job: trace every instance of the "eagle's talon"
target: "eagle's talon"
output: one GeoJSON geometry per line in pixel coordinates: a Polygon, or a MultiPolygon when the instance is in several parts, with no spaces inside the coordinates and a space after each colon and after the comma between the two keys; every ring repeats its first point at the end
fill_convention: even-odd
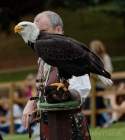
{"type": "Polygon", "coordinates": [[[54,83],[49,86],[57,86],[57,90],[58,92],[60,88],[63,88],[64,91],[68,91],[68,90],[65,86],[65,84],[61,83],[54,83]]]}

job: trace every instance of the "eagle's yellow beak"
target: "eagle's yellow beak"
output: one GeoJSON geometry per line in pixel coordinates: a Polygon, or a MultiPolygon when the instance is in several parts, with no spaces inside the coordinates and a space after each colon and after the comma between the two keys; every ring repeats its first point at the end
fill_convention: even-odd
{"type": "Polygon", "coordinates": [[[14,28],[14,32],[17,33],[21,32],[23,30],[22,26],[16,25],[14,28]]]}

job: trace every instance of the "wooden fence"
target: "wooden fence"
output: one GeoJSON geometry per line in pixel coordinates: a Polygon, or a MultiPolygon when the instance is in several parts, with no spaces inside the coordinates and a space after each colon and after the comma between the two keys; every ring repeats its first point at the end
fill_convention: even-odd
{"type": "MultiPolygon", "coordinates": [[[[91,124],[94,128],[96,125],[96,114],[98,113],[105,112],[109,112],[118,111],[125,112],[125,110],[121,110],[109,109],[96,109],[96,96],[103,96],[111,94],[115,94],[116,96],[116,93],[114,93],[114,85],[112,88],[108,89],[105,91],[100,93],[96,93],[95,90],[95,82],[91,82],[93,83],[92,93],[90,94],[91,102],[91,109],[89,110],[85,110],[82,112],[86,115],[91,115],[91,124]]],[[[14,124],[13,109],[13,105],[15,101],[19,103],[23,103],[25,104],[27,100],[26,98],[22,98],[18,99],[13,98],[14,86],[14,85],[23,87],[25,83],[24,81],[19,81],[21,82],[17,82],[1,83],[0,85],[0,89],[8,89],[9,91],[9,96],[8,101],[10,106],[10,110],[11,114],[10,119],[11,124],[10,127],[10,133],[13,134],[14,132],[14,124]]],[[[116,72],[112,74],[112,78],[114,82],[114,83],[120,81],[120,82],[123,81],[124,83],[125,79],[125,72],[116,72]]],[[[118,93],[117,91],[117,95],[121,95],[125,94],[125,90],[121,91],[118,93]]],[[[0,99],[0,103],[1,105],[1,101],[0,99]]],[[[3,119],[5,119],[4,116],[3,119]]]]}
{"type": "Polygon", "coordinates": [[[90,110],[86,110],[82,112],[86,115],[91,115],[91,126],[96,127],[96,115],[97,113],[108,112],[112,112],[116,111],[125,112],[125,110],[120,110],[105,108],[107,109],[96,109],[96,97],[99,96],[103,96],[101,97],[112,94],[119,95],[125,95],[125,89],[119,92],[117,92],[115,91],[115,87],[118,83],[123,82],[125,82],[125,72],[114,72],[112,75],[112,79],[114,83],[114,85],[110,88],[102,92],[100,92],[96,93],[95,86],[96,83],[95,82],[94,77],[92,80],[92,86],[93,84],[92,89],[90,96],[91,100],[91,108],[90,110]]]}
{"type": "MultiPolygon", "coordinates": [[[[8,101],[10,109],[10,134],[13,134],[14,132],[14,121],[13,110],[13,106],[15,102],[18,103],[26,104],[27,100],[26,98],[16,98],[16,100],[13,96],[14,91],[15,89],[14,90],[15,85],[19,87],[23,87],[25,82],[26,81],[18,81],[20,82],[15,82],[1,83],[0,85],[0,89],[8,89],[7,95],[8,93],[7,97],[8,95],[8,101]]],[[[4,117],[0,118],[3,120],[6,120],[6,118],[4,117]]],[[[0,101],[0,105],[2,103],[1,99],[0,101]]],[[[6,96],[5,94],[4,96],[6,96]]]]}

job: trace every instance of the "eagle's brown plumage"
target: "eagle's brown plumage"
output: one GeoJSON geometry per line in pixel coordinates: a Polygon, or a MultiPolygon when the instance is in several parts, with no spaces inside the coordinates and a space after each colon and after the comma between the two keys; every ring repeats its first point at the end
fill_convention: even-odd
{"type": "Polygon", "coordinates": [[[39,36],[34,45],[34,47],[39,57],[40,57],[47,63],[58,68],[59,72],[59,76],[63,78],[68,79],[72,77],[72,75],[79,76],[86,74],[93,73],[104,76],[104,77],[109,78],[110,78],[110,74],[104,69],[104,66],[102,62],[98,56],[97,56],[91,51],[83,44],[71,38],[67,37],[63,35],[58,34],[54,34],[46,33],[42,32],[39,36]]]}

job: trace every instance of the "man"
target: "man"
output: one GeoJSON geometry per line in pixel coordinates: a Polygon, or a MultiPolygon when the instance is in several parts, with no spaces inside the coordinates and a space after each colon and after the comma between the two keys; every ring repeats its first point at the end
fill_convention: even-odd
{"type": "MultiPolygon", "coordinates": [[[[62,20],[59,15],[54,12],[50,11],[45,11],[41,13],[40,13],[35,17],[34,22],[41,31],[43,31],[51,33],[59,34],[63,34],[63,24],[62,20]]],[[[86,75],[78,77],[73,76],[72,79],[68,79],[69,85],[68,89],[71,95],[71,98],[74,100],[79,100],[81,103],[82,104],[85,97],[89,94],[91,87],[89,77],[86,73],[86,75]]],[[[46,77],[49,71],[50,71],[49,78],[47,82],[47,85],[49,85],[56,82],[57,81],[58,73],[56,68],[49,65],[43,62],[43,59],[42,61],[40,57],[38,62],[39,66],[39,68],[36,80],[36,85],[38,89],[40,84],[41,78],[42,80],[46,79],[46,77]]],[[[36,104],[35,101],[31,101],[29,100],[26,105],[24,109],[23,116],[23,123],[26,128],[28,127],[29,114],[36,108],[36,104]]]]}

